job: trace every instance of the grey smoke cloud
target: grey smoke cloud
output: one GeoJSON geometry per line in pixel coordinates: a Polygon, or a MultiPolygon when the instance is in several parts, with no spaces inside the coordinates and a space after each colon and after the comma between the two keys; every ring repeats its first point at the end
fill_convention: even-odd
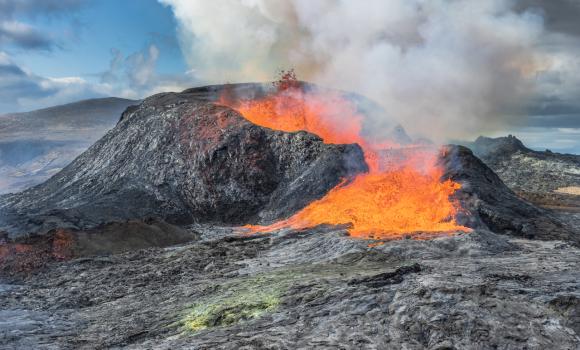
{"type": "Polygon", "coordinates": [[[326,0],[315,1],[299,0],[159,0],[171,7],[178,22],[182,49],[191,67],[201,81],[211,83],[271,80],[279,69],[295,68],[300,78],[330,87],[357,92],[373,99],[385,108],[393,122],[400,121],[409,131],[439,140],[469,136],[500,128],[506,124],[506,118],[517,118],[526,104],[537,92],[537,77],[551,65],[550,58],[538,47],[545,34],[543,14],[535,8],[515,8],[512,0],[471,1],[425,0],[364,1],[326,0]]]}

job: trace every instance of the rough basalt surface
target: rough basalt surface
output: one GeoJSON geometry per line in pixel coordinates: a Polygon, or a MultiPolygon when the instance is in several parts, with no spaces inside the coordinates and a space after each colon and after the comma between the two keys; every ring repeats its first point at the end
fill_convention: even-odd
{"type": "Polygon", "coordinates": [[[481,230],[467,234],[424,241],[400,240],[369,247],[369,241],[348,238],[344,229],[321,227],[304,231],[282,231],[271,235],[237,236],[227,229],[198,226],[192,229],[201,235],[201,240],[172,248],[143,250],[117,255],[92,257],[52,264],[40,271],[0,283],[0,348],[15,349],[456,349],[577,349],[580,345],[578,313],[580,309],[580,250],[563,242],[518,239],[481,230]]]}
{"type": "Polygon", "coordinates": [[[313,200],[321,197],[342,179],[367,169],[359,145],[328,145],[316,136],[305,132],[288,133],[275,131],[254,125],[232,109],[206,101],[198,92],[161,94],[150,97],[137,107],[131,107],[123,115],[117,126],[63,170],[44,183],[21,193],[0,197],[0,229],[13,236],[31,232],[46,232],[55,228],[87,229],[107,222],[154,217],[176,224],[186,224],[194,222],[215,222],[235,224],[271,221],[291,214],[313,200]]]}
{"type": "Polygon", "coordinates": [[[528,148],[514,136],[510,135],[506,137],[492,138],[480,137],[474,142],[468,145],[473,149],[474,153],[496,172],[509,187],[518,192],[545,193],[566,187],[580,186],[580,155],[554,153],[548,150],[544,151],[535,151],[528,148]]]}
{"type": "Polygon", "coordinates": [[[499,177],[467,148],[462,146],[447,146],[442,155],[441,162],[446,170],[443,178],[452,180],[461,184],[462,188],[456,192],[455,197],[461,203],[462,211],[458,218],[460,223],[473,228],[485,227],[495,232],[533,239],[552,240],[564,240],[580,244],[580,228],[570,224],[567,219],[561,220],[558,215],[548,210],[537,207],[515,193],[503,183],[499,177]]]}

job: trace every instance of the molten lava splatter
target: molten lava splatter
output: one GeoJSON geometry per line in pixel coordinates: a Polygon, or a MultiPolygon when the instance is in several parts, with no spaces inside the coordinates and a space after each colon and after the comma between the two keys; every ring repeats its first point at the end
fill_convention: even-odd
{"type": "Polygon", "coordinates": [[[268,226],[245,226],[253,232],[266,232],[286,227],[298,229],[311,227],[321,224],[350,224],[349,233],[353,237],[382,239],[399,237],[416,232],[439,232],[468,231],[465,227],[458,225],[455,220],[459,205],[449,198],[461,185],[449,180],[441,181],[442,169],[436,165],[437,153],[415,146],[402,148],[395,144],[387,142],[371,143],[361,135],[363,118],[352,103],[338,93],[316,91],[304,92],[291,71],[277,84],[277,92],[258,99],[233,102],[223,98],[220,103],[234,107],[247,119],[255,124],[272,129],[290,132],[304,130],[320,136],[326,143],[341,144],[357,143],[362,147],[370,173],[358,175],[352,182],[344,181],[322,198],[313,202],[291,217],[268,226]],[[393,161],[392,154],[397,154],[399,158],[393,161]]]}
{"type": "Polygon", "coordinates": [[[72,233],[63,229],[59,229],[44,236],[37,236],[25,239],[25,243],[11,243],[4,241],[0,241],[0,272],[18,273],[23,272],[29,272],[42,267],[53,261],[61,261],[73,259],[73,252],[74,238],[72,233]]]}

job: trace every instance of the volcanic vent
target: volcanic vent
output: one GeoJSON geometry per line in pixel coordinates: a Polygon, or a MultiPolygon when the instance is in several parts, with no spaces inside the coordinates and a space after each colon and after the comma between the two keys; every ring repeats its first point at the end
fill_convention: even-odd
{"type": "Polygon", "coordinates": [[[297,81],[292,72],[287,72],[276,85],[274,93],[262,97],[243,100],[231,100],[231,96],[224,94],[219,102],[237,109],[248,121],[268,128],[290,132],[304,130],[320,136],[326,144],[359,144],[363,149],[366,163],[369,167],[369,173],[360,174],[350,181],[344,180],[324,197],[311,203],[305,208],[291,217],[268,226],[248,226],[252,231],[268,231],[284,227],[305,228],[323,224],[350,224],[349,235],[360,237],[387,238],[415,232],[442,232],[467,231],[466,227],[457,224],[455,218],[460,207],[459,203],[450,198],[461,185],[450,180],[441,180],[443,168],[437,164],[438,151],[419,145],[399,145],[388,139],[373,140],[363,136],[363,116],[352,102],[339,92],[305,87],[303,83],[297,81]]]}

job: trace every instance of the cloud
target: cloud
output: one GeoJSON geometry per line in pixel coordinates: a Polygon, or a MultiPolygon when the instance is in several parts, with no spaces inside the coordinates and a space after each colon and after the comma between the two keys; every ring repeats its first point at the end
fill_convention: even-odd
{"type": "Polygon", "coordinates": [[[580,3],[575,3],[565,0],[554,0],[555,3],[566,2],[569,6],[563,6],[560,11],[552,5],[546,4],[545,11],[547,18],[547,26],[550,30],[545,32],[537,49],[546,57],[545,67],[536,74],[536,94],[527,111],[530,117],[527,121],[531,126],[554,127],[580,127],[580,83],[580,21],[576,20],[580,17],[580,3]],[[574,20],[569,16],[573,14],[574,20]]]}
{"type": "Polygon", "coordinates": [[[13,104],[15,100],[25,96],[32,98],[42,98],[54,92],[46,86],[42,86],[42,79],[32,74],[27,72],[13,62],[6,53],[0,52],[0,106],[13,104]]]}
{"type": "Polygon", "coordinates": [[[127,73],[130,85],[135,88],[142,88],[150,85],[155,76],[155,68],[159,55],[159,49],[154,45],[150,45],[146,52],[138,52],[131,55],[126,59],[127,67],[127,73]]]}
{"type": "Polygon", "coordinates": [[[84,0],[20,0],[16,1],[8,0],[0,0],[0,46],[5,48],[12,47],[22,49],[26,49],[43,50],[48,51],[59,45],[51,33],[47,33],[22,20],[22,18],[26,18],[63,16],[78,10],[88,2],[84,0]]]}
{"type": "Polygon", "coordinates": [[[575,99],[565,100],[560,97],[547,97],[543,96],[535,99],[531,102],[527,110],[527,118],[518,123],[514,123],[513,126],[547,127],[558,128],[580,128],[580,102],[575,99]]]}
{"type": "Polygon", "coordinates": [[[35,23],[38,18],[65,17],[82,8],[89,1],[81,0],[0,0],[0,113],[35,109],[90,97],[106,96],[111,90],[105,85],[91,83],[79,77],[52,78],[40,76],[21,66],[14,57],[14,53],[22,54],[30,50],[49,51],[61,46],[57,33],[51,33],[40,29],[35,23]]]}
{"type": "Polygon", "coordinates": [[[132,98],[140,98],[160,92],[173,91],[179,91],[192,86],[194,79],[191,74],[186,73],[181,75],[165,74],[160,74],[157,70],[157,63],[161,54],[160,50],[155,44],[150,44],[144,49],[125,56],[120,50],[115,48],[111,50],[112,57],[107,71],[100,73],[100,79],[101,83],[112,88],[112,90],[117,92],[117,96],[132,98]]]}
{"type": "Polygon", "coordinates": [[[64,13],[68,13],[79,9],[86,5],[89,1],[85,0],[8,0],[0,0],[0,17],[6,18],[10,18],[17,15],[25,15],[29,16],[42,15],[44,16],[49,15],[60,15],[64,13]]]}
{"type": "Polygon", "coordinates": [[[0,45],[8,45],[12,44],[27,49],[35,49],[50,50],[53,45],[52,39],[46,35],[35,29],[27,24],[15,21],[4,21],[0,23],[0,45]]]}
{"type": "Polygon", "coordinates": [[[0,51],[0,113],[14,112],[30,110],[52,106],[89,98],[113,96],[135,99],[140,99],[156,93],[171,91],[181,91],[194,85],[192,75],[187,73],[181,75],[163,74],[157,71],[157,62],[162,52],[154,45],[150,45],[143,49],[125,56],[119,49],[111,49],[112,58],[108,70],[98,74],[97,81],[74,76],[57,78],[45,77],[37,75],[20,66],[5,52],[0,51]]]}
{"type": "Polygon", "coordinates": [[[107,96],[109,91],[106,87],[92,84],[79,77],[55,78],[42,77],[34,74],[21,67],[14,62],[7,53],[0,51],[0,113],[35,109],[68,102],[90,97],[107,96]]]}
{"type": "MultiPolygon", "coordinates": [[[[158,45],[150,45],[136,52],[124,53],[117,49],[110,50],[112,57],[107,71],[92,75],[61,77],[40,76],[22,66],[16,58],[32,50],[49,51],[63,46],[62,35],[41,30],[38,19],[54,18],[63,19],[64,25],[76,26],[74,18],[67,18],[72,14],[87,5],[88,0],[0,0],[0,113],[13,112],[36,109],[83,99],[106,96],[115,96],[136,99],[140,99],[154,93],[181,90],[192,86],[191,74],[178,75],[162,74],[157,71],[157,63],[162,53],[158,45]]],[[[164,50],[176,50],[177,43],[159,34],[149,33],[152,42],[159,42],[164,50]]]]}

